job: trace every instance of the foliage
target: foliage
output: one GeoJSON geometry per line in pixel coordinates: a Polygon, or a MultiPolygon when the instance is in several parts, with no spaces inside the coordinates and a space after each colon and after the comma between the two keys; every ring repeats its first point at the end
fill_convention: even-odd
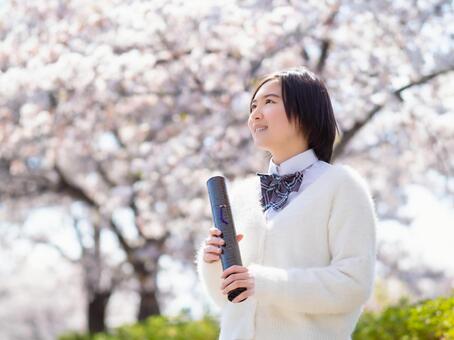
{"type": "Polygon", "coordinates": [[[181,340],[189,339],[194,340],[203,340],[218,339],[219,331],[218,323],[214,317],[207,315],[203,318],[199,320],[192,320],[186,315],[181,314],[175,317],[155,316],[150,317],[143,322],[130,325],[122,326],[107,333],[98,333],[94,335],[71,333],[61,336],[59,340],[152,340],[160,340],[164,339],[181,340]]]}
{"type": "MultiPolygon", "coordinates": [[[[450,297],[441,297],[430,300],[424,300],[411,304],[407,298],[403,298],[395,305],[387,308],[380,313],[367,312],[362,315],[358,323],[352,338],[354,340],[430,340],[440,339],[447,340],[454,339],[454,295],[450,297]]],[[[219,332],[218,320],[208,314],[202,320],[192,320],[187,316],[181,314],[177,317],[153,316],[141,323],[123,326],[116,329],[109,333],[99,333],[92,336],[74,333],[63,335],[58,339],[62,340],[155,340],[169,339],[176,340],[185,339],[202,340],[217,339],[219,332]]]]}
{"type": "Polygon", "coordinates": [[[424,300],[414,304],[410,304],[407,298],[402,298],[397,305],[389,307],[380,313],[376,314],[369,312],[363,314],[359,322],[353,335],[353,339],[370,340],[378,339],[383,340],[413,340],[422,339],[426,340],[437,339],[454,339],[454,295],[450,297],[441,297],[430,300],[424,300]]]}

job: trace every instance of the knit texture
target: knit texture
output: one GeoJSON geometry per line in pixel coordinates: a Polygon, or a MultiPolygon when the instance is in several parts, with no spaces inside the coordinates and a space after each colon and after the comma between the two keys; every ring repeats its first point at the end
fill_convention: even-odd
{"type": "Polygon", "coordinates": [[[198,274],[204,289],[214,304],[221,309],[220,340],[271,339],[312,339],[349,340],[364,306],[371,295],[375,276],[376,246],[376,217],[374,204],[365,180],[350,166],[335,164],[313,183],[291,201],[267,223],[260,207],[260,182],[258,178],[251,177],[236,183],[227,183],[236,231],[245,235],[239,243],[243,265],[247,267],[255,278],[255,294],[242,303],[231,303],[220,291],[222,268],[220,261],[208,264],[202,260],[204,243],[197,249],[196,260],[198,274]]]}

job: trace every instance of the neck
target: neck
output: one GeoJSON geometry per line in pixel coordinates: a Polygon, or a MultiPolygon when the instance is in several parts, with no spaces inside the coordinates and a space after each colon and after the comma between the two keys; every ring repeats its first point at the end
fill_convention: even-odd
{"type": "Polygon", "coordinates": [[[285,149],[281,152],[271,152],[272,156],[272,161],[277,165],[279,165],[285,161],[293,157],[298,154],[308,150],[308,149],[307,145],[304,145],[304,146],[292,149],[290,148],[285,149]]]}

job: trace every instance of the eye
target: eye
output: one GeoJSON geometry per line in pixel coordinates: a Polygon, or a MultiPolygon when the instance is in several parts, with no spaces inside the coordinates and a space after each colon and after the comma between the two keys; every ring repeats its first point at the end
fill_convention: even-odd
{"type": "MultiPolygon", "coordinates": [[[[266,99],[265,101],[266,105],[268,103],[275,103],[274,101],[270,99],[266,99]]],[[[254,103],[253,106],[252,104],[250,108],[250,112],[251,114],[253,110],[254,110],[256,106],[254,103]]]]}

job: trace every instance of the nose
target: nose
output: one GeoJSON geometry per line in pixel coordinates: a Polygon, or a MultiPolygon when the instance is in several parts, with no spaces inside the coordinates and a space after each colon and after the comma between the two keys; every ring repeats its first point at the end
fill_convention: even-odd
{"type": "Polygon", "coordinates": [[[262,116],[261,110],[258,106],[252,110],[251,116],[251,120],[256,120],[262,118],[263,114],[262,116]]]}

